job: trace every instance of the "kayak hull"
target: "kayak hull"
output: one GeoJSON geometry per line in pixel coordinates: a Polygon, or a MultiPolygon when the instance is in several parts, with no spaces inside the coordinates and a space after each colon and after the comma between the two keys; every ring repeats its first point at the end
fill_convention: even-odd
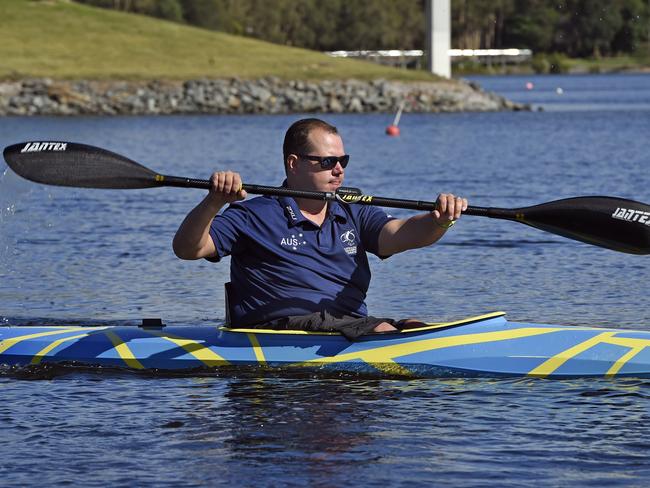
{"type": "Polygon", "coordinates": [[[209,326],[173,326],[148,328],[131,326],[80,327],[0,326],[0,365],[24,366],[48,363],[70,363],[87,366],[103,366],[147,370],[190,370],[201,368],[249,367],[358,373],[385,376],[427,377],[476,376],[526,376],[556,378],[597,377],[650,377],[650,332],[642,331],[509,322],[501,311],[454,322],[434,324],[408,331],[367,335],[352,343],[339,334],[228,328],[209,326]]]}

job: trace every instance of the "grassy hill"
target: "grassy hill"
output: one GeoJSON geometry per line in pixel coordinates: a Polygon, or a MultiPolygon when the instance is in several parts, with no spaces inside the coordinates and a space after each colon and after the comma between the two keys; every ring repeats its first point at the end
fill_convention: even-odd
{"type": "Polygon", "coordinates": [[[331,58],[318,52],[281,46],[247,38],[205,30],[143,16],[89,7],[64,0],[0,0],[0,79],[13,79],[27,77],[48,77],[62,79],[118,79],[129,80],[223,78],[229,77],[256,78],[272,75],[287,79],[342,79],[355,78],[365,80],[380,78],[396,80],[436,80],[431,74],[385,67],[367,62],[331,58]]]}

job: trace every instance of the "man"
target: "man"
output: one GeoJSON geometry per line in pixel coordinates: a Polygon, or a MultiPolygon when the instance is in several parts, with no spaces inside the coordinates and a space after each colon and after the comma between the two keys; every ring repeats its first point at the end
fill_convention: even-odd
{"type": "MultiPolygon", "coordinates": [[[[352,339],[366,333],[395,331],[403,322],[367,316],[365,299],[370,280],[370,273],[366,251],[384,258],[406,250],[427,246],[438,241],[467,208],[467,200],[450,194],[439,194],[436,211],[401,219],[393,218],[377,207],[297,198],[264,196],[242,202],[246,197],[239,174],[229,171],[212,174],[210,192],[187,216],[174,237],[173,248],[178,258],[218,260],[231,254],[231,286],[229,297],[232,323],[239,327],[262,327],[280,329],[337,330],[352,339]],[[219,211],[227,204],[231,205],[219,215],[219,211]]],[[[320,119],[297,120],[286,132],[283,148],[286,177],[285,186],[295,189],[333,192],[342,185],[349,158],[337,129],[320,119]]]]}

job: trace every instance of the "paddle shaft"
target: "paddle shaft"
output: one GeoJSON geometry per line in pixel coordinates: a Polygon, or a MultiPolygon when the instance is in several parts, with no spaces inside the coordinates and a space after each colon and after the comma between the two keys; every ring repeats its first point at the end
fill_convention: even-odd
{"type": "MultiPolygon", "coordinates": [[[[252,194],[276,196],[286,196],[296,198],[302,198],[327,201],[346,200],[344,195],[342,199],[333,192],[327,192],[300,190],[280,187],[250,184],[243,184],[243,189],[252,194]]],[[[356,194],[350,203],[362,204],[385,207],[427,211],[431,212],[436,209],[436,202],[389,198],[356,194]]],[[[160,186],[183,187],[187,188],[210,189],[211,185],[209,180],[188,178],[166,175],[157,175],[156,180],[160,186]]],[[[514,212],[509,209],[470,206],[462,213],[466,215],[489,217],[510,220],[516,220],[514,212]]]]}

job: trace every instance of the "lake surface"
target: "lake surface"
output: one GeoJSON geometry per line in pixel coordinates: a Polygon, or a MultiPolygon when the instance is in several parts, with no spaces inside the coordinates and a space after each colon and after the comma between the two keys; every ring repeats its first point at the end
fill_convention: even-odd
{"type": "MultiPolygon", "coordinates": [[[[18,487],[28,483],[133,486],[223,485],[302,486],[387,485],[524,486],[534,479],[546,485],[645,485],[650,471],[650,380],[557,381],[526,379],[381,380],[365,378],[218,374],[195,377],[44,368],[26,371],[0,370],[1,485],[18,487]]],[[[650,202],[648,135],[650,131],[650,75],[474,78],[486,88],[544,110],[518,113],[403,114],[399,139],[383,135],[393,115],[323,115],[340,129],[351,158],[345,185],[361,187],[365,193],[389,197],[433,200],[440,191],[456,192],[479,206],[519,207],[577,195],[610,195],[650,202]]],[[[171,238],[186,213],[203,197],[198,189],[159,189],[120,191],[46,187],[23,181],[0,165],[0,320],[5,323],[138,321],[143,317],[161,317],[169,324],[220,322],[224,319],[223,283],[228,280],[228,260],[218,264],[177,260],[171,250],[171,238]]],[[[372,262],[373,280],[367,302],[372,315],[442,320],[504,309],[511,320],[650,329],[648,257],[618,253],[554,236],[516,223],[466,216],[435,246],[372,262]]],[[[283,178],[281,146],[285,129],[300,115],[284,116],[225,116],[38,118],[0,118],[0,147],[27,140],[70,140],[104,147],[166,174],[205,178],[218,168],[238,170],[246,183],[279,185],[283,178]]]]}

